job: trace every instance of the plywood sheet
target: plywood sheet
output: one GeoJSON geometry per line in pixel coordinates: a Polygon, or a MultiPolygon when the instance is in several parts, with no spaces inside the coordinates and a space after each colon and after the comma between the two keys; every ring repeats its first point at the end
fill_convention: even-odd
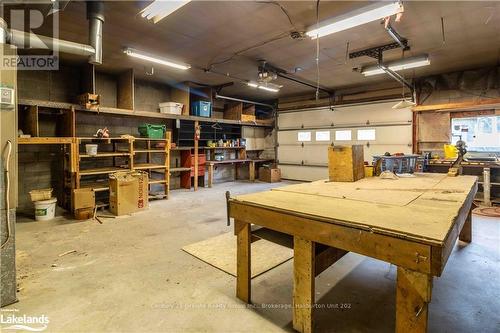
{"type": "MultiPolygon", "coordinates": [[[[185,246],[182,250],[207,263],[231,275],[236,276],[236,236],[232,233],[226,233],[221,235],[199,242],[185,246]]],[[[283,246],[261,239],[256,241],[252,242],[251,247],[252,254],[251,269],[252,278],[256,277],[289,260],[293,257],[293,250],[283,246]]]]}
{"type": "Polygon", "coordinates": [[[473,176],[448,177],[441,174],[416,174],[416,178],[401,178],[397,180],[384,180],[377,177],[366,178],[355,183],[331,183],[324,181],[288,186],[270,191],[238,196],[234,200],[248,204],[260,206],[331,223],[345,225],[381,233],[392,234],[402,238],[407,238],[430,244],[442,244],[454,222],[460,209],[471,192],[475,192],[477,178],[473,176]]]}

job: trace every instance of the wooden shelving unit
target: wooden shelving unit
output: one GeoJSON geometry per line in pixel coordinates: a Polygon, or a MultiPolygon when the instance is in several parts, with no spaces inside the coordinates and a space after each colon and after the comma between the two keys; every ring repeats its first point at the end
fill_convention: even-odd
{"type": "Polygon", "coordinates": [[[169,170],[171,133],[168,131],[165,139],[157,139],[126,137],[110,138],[75,138],[74,160],[76,161],[73,179],[74,188],[90,188],[97,192],[109,191],[109,186],[108,175],[115,172],[124,171],[142,170],[148,172],[150,180],[149,179],[150,190],[152,185],[163,185],[164,189],[162,195],[156,194],[152,197],[156,198],[161,197],[168,198],[169,190],[169,170]],[[99,145],[97,155],[90,155],[83,153],[84,149],[84,145],[90,143],[99,145]],[[99,162],[107,165],[96,167],[92,166],[91,168],[82,164],[94,164],[99,162]],[[158,163],[153,161],[153,154],[158,155],[162,162],[158,163]],[[142,156],[145,162],[136,162],[136,159],[141,159],[142,156]],[[156,174],[162,174],[161,179],[156,178],[156,174]],[[160,148],[155,147],[159,144],[163,146],[160,148]]]}
{"type": "Polygon", "coordinates": [[[170,156],[171,132],[167,131],[165,139],[135,138],[132,147],[134,165],[133,169],[147,171],[149,175],[149,188],[152,193],[152,185],[164,185],[163,193],[158,193],[151,196],[151,198],[157,198],[161,197],[168,198],[170,181],[170,156]],[[136,163],[136,158],[142,158],[145,157],[145,162],[136,163]],[[156,159],[160,159],[162,161],[154,160],[156,159]],[[160,178],[155,178],[159,176],[160,178]]]}

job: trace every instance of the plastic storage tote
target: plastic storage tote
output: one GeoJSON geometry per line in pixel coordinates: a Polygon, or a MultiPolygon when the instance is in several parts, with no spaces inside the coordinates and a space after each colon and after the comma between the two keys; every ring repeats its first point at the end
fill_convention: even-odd
{"type": "Polygon", "coordinates": [[[164,125],[145,124],[141,124],[138,128],[138,130],[141,136],[153,139],[161,139],[165,138],[166,126],[164,125]]]}
{"type": "Polygon", "coordinates": [[[191,110],[191,114],[194,116],[207,117],[211,117],[211,103],[206,101],[197,101],[192,103],[191,110]]]}
{"type": "Polygon", "coordinates": [[[163,103],[159,103],[160,113],[172,114],[181,115],[182,113],[183,105],[182,103],[172,102],[167,102],[163,103]]]}

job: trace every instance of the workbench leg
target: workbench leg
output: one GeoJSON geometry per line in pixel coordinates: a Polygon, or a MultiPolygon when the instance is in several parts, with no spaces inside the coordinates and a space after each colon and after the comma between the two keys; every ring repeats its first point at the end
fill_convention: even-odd
{"type": "Polygon", "coordinates": [[[313,331],[313,312],[315,285],[315,243],[296,236],[294,238],[294,276],[293,299],[293,328],[299,332],[306,333],[313,331]]]}
{"type": "Polygon", "coordinates": [[[252,160],[249,164],[249,180],[251,181],[255,181],[255,162],[252,162],[252,160]]]}
{"type": "Polygon", "coordinates": [[[238,163],[234,163],[235,171],[235,176],[234,180],[237,181],[238,179],[238,163]]]}
{"type": "Polygon", "coordinates": [[[397,270],[397,284],[396,307],[396,333],[421,332],[427,332],[428,312],[428,305],[431,301],[432,283],[432,276],[427,274],[417,272],[398,267],[397,270]]]}
{"type": "Polygon", "coordinates": [[[459,240],[469,243],[472,241],[472,208],[469,212],[465,222],[459,235],[459,240]]]}
{"type": "Polygon", "coordinates": [[[211,164],[209,164],[208,167],[208,187],[211,188],[213,183],[213,176],[214,166],[211,164]]]}
{"type": "Polygon", "coordinates": [[[235,232],[237,236],[237,277],[236,294],[238,298],[247,303],[251,303],[251,228],[251,224],[236,220],[235,221],[235,232]]]}

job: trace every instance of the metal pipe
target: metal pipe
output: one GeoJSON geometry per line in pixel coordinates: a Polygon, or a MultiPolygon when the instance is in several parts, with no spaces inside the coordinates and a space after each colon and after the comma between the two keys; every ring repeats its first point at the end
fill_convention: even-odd
{"type": "Polygon", "coordinates": [[[331,91],[327,89],[321,87],[317,87],[317,86],[311,83],[292,77],[287,75],[283,73],[278,72],[277,75],[279,77],[298,83],[315,89],[317,88],[321,91],[325,92],[326,93],[330,96],[334,95],[334,91],[331,91]]]}
{"type": "Polygon", "coordinates": [[[385,28],[388,33],[399,45],[404,51],[409,49],[408,42],[405,38],[402,38],[394,29],[389,23],[385,28]]]}
{"type": "Polygon", "coordinates": [[[91,46],[95,49],[94,53],[90,55],[89,59],[89,63],[96,65],[102,64],[102,42],[103,24],[105,20],[104,15],[104,3],[101,1],[87,1],[87,18],[89,21],[89,42],[91,46]]]}
{"type": "Polygon", "coordinates": [[[264,106],[274,109],[275,108],[273,105],[247,100],[231,97],[216,94],[215,97],[216,98],[240,102],[247,103],[264,106]]]}
{"type": "Polygon", "coordinates": [[[7,29],[7,25],[3,18],[0,17],[0,43],[5,44],[7,43],[8,32],[7,29]]]}
{"type": "Polygon", "coordinates": [[[412,93],[413,95],[413,86],[405,79],[400,75],[394,71],[390,69],[385,65],[379,62],[378,67],[381,69],[387,74],[394,79],[404,85],[408,87],[412,93]]]}
{"type": "Polygon", "coordinates": [[[63,53],[67,53],[82,56],[90,56],[95,53],[95,49],[88,45],[72,42],[35,34],[17,30],[11,29],[8,40],[10,44],[22,48],[26,48],[26,42],[28,39],[30,48],[35,49],[47,49],[56,50],[63,53]]]}

